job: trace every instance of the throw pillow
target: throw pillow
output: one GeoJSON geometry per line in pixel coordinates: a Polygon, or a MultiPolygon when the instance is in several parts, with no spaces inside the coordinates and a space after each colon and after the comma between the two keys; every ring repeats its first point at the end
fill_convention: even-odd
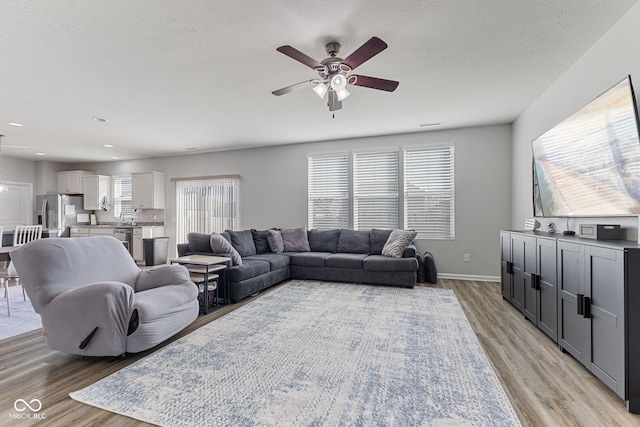
{"type": "Polygon", "coordinates": [[[233,265],[242,265],[242,259],[240,255],[232,245],[231,243],[224,238],[221,234],[217,233],[212,233],[210,240],[210,245],[213,250],[214,254],[231,254],[232,261],[233,265]]]}
{"type": "Polygon", "coordinates": [[[357,230],[341,229],[336,252],[343,253],[370,254],[370,234],[369,230],[357,230]]]}
{"type": "Polygon", "coordinates": [[[285,229],[281,230],[281,234],[283,242],[285,252],[309,252],[310,250],[309,243],[305,226],[292,229],[285,229]]]}
{"type": "Polygon", "coordinates": [[[257,254],[267,253],[271,251],[268,241],[268,230],[258,230],[252,229],[251,231],[256,251],[257,254]]]}
{"type": "Polygon", "coordinates": [[[338,240],[340,233],[340,229],[320,230],[313,229],[308,234],[308,238],[310,250],[316,252],[326,252],[335,253],[337,252],[338,240]]]}
{"type": "Polygon", "coordinates": [[[253,239],[253,235],[251,230],[236,231],[230,230],[225,230],[229,235],[233,246],[238,252],[242,257],[247,256],[256,255],[256,248],[253,239]]]}
{"type": "Polygon", "coordinates": [[[424,255],[423,265],[424,271],[424,277],[427,283],[436,284],[437,280],[437,271],[434,258],[432,254],[427,251],[424,255]]]}
{"type": "Polygon", "coordinates": [[[382,250],[392,231],[391,229],[373,229],[370,231],[371,247],[371,255],[382,255],[382,250]]]}
{"type": "Polygon", "coordinates": [[[382,255],[391,257],[395,257],[399,258],[402,257],[405,248],[415,239],[417,232],[413,230],[393,230],[390,234],[388,239],[384,246],[382,251],[382,255]]]}
{"type": "Polygon", "coordinates": [[[282,253],[284,250],[284,246],[282,236],[280,230],[267,230],[268,234],[267,238],[269,246],[272,252],[277,253],[282,253]]]}

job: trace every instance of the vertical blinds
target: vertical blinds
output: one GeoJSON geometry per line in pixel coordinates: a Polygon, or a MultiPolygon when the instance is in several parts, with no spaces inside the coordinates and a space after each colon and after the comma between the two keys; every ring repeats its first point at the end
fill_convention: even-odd
{"type": "Polygon", "coordinates": [[[348,228],[349,224],[349,174],[348,155],[345,153],[308,156],[308,227],[317,229],[348,228]]]}
{"type": "Polygon", "coordinates": [[[444,146],[431,148],[411,149],[405,151],[405,180],[404,185],[405,196],[404,200],[405,228],[417,230],[419,238],[432,239],[455,239],[454,216],[454,146],[444,146]]]}
{"type": "Polygon", "coordinates": [[[389,228],[394,229],[399,227],[398,220],[398,174],[399,170],[398,151],[380,152],[354,153],[354,229],[389,228]]]}
{"type": "Polygon", "coordinates": [[[177,242],[187,242],[187,233],[192,232],[206,233],[221,232],[227,229],[237,230],[239,226],[239,176],[227,176],[223,177],[213,177],[176,180],[176,208],[177,228],[176,232],[177,242]]]}

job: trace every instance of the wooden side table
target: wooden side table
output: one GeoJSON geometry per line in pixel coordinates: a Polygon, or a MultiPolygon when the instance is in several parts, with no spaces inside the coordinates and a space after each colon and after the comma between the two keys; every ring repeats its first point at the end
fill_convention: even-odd
{"type": "MultiPolygon", "coordinates": [[[[230,260],[230,258],[226,257],[203,255],[191,255],[175,258],[169,260],[171,264],[179,264],[187,266],[191,273],[199,274],[203,274],[204,289],[203,296],[204,314],[209,314],[208,290],[208,286],[210,278],[209,275],[215,271],[221,271],[227,268],[227,264],[230,260]]],[[[216,306],[218,303],[218,290],[216,287],[216,306]]]]}

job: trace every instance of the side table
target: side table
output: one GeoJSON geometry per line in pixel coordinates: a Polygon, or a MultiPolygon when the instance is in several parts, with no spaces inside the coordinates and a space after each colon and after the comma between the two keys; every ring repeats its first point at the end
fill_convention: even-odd
{"type": "MultiPolygon", "coordinates": [[[[209,312],[208,292],[209,284],[209,274],[215,271],[221,271],[227,268],[227,264],[231,258],[225,257],[202,255],[189,255],[176,258],[173,258],[169,260],[171,264],[178,264],[185,265],[189,270],[189,266],[193,267],[194,273],[203,275],[204,287],[203,292],[204,314],[208,314],[209,312]]],[[[218,303],[218,290],[216,287],[216,306],[218,303]]],[[[226,290],[226,278],[225,281],[225,292],[229,293],[227,288],[226,290]]]]}

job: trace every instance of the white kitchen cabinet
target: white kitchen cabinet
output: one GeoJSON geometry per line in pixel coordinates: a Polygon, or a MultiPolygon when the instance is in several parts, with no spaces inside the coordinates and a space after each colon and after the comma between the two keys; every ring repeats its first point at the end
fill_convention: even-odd
{"type": "Polygon", "coordinates": [[[113,237],[115,228],[113,227],[102,227],[104,226],[97,227],[93,226],[95,227],[89,227],[89,235],[90,237],[97,236],[109,236],[113,237]]]}
{"type": "Polygon", "coordinates": [[[143,226],[133,228],[133,253],[132,253],[134,260],[140,262],[144,261],[144,254],[143,239],[159,237],[163,237],[165,233],[165,226],[143,226]]]}
{"type": "Polygon", "coordinates": [[[90,227],[78,227],[72,226],[70,229],[70,237],[74,238],[75,237],[89,237],[90,235],[90,227]]]}
{"type": "Polygon", "coordinates": [[[161,172],[131,173],[132,181],[132,205],[133,209],[165,209],[165,174],[161,172]]]}
{"type": "Polygon", "coordinates": [[[84,194],[83,182],[84,178],[90,176],[95,175],[95,173],[90,171],[75,170],[73,171],[63,171],[57,173],[57,191],[61,194],[84,194]]]}
{"type": "Polygon", "coordinates": [[[110,188],[111,190],[111,177],[103,175],[94,175],[90,176],[85,176],[83,179],[84,210],[101,210],[100,203],[103,198],[106,198],[107,202],[110,203],[111,197],[110,188]]]}

